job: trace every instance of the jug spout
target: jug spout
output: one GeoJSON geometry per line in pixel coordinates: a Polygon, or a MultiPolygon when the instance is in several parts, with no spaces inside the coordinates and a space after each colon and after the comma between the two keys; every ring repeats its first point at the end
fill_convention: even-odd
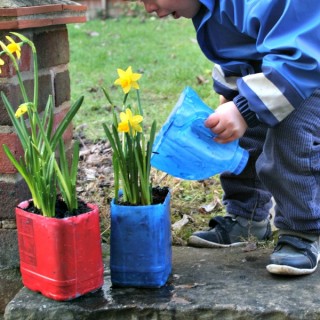
{"type": "Polygon", "coordinates": [[[229,171],[235,174],[240,174],[246,165],[249,156],[248,152],[239,146],[238,140],[225,144],[216,143],[213,139],[214,135],[209,129],[204,126],[204,122],[210,114],[215,112],[202,101],[193,89],[186,87],[182,93],[176,105],[166,121],[156,136],[153,146],[153,153],[151,159],[151,165],[156,168],[169,174],[176,177],[189,180],[203,180],[225,171],[229,171]]]}

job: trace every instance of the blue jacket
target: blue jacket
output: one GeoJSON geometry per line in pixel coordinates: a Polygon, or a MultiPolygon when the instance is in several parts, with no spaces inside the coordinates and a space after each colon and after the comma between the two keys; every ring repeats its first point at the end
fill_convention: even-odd
{"type": "Polygon", "coordinates": [[[235,102],[239,110],[246,120],[249,126],[255,126],[261,121],[270,127],[274,126],[283,120],[295,109],[301,107],[303,103],[320,85],[320,0],[200,0],[202,7],[193,20],[197,33],[198,42],[203,52],[215,65],[213,72],[214,86],[216,92],[235,102]]]}

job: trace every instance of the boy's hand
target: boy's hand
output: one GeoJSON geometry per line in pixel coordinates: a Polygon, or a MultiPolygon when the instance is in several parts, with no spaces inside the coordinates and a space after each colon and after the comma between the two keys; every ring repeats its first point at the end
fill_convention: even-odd
{"type": "Polygon", "coordinates": [[[231,100],[229,100],[223,96],[221,94],[219,97],[220,105],[226,103],[230,101],[231,100]]]}
{"type": "Polygon", "coordinates": [[[217,142],[222,143],[227,143],[237,139],[243,136],[248,127],[244,119],[233,102],[229,101],[219,106],[214,113],[209,116],[205,122],[205,126],[218,136],[213,139],[217,142]]]}

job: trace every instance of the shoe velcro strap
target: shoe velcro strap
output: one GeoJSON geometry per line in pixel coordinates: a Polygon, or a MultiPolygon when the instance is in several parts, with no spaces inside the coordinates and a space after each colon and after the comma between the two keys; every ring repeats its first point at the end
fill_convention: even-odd
{"type": "Polygon", "coordinates": [[[291,246],[299,250],[306,250],[310,248],[310,244],[306,243],[307,240],[304,240],[294,236],[286,235],[284,235],[280,237],[277,244],[279,245],[286,244],[291,246]]]}
{"type": "Polygon", "coordinates": [[[222,216],[219,216],[211,218],[209,222],[209,226],[210,228],[214,228],[218,225],[222,227],[224,230],[228,231],[228,225],[230,225],[226,222],[226,218],[222,216]]]}
{"type": "Polygon", "coordinates": [[[220,238],[218,243],[229,244],[231,243],[229,232],[232,228],[232,225],[235,223],[230,223],[232,218],[228,217],[216,216],[218,217],[211,218],[209,222],[209,227],[213,229],[215,227],[217,231],[216,235],[220,238]]]}
{"type": "Polygon", "coordinates": [[[289,245],[302,253],[309,258],[312,267],[316,266],[317,264],[317,258],[318,260],[317,254],[316,256],[314,252],[312,252],[310,241],[308,244],[308,240],[302,239],[298,237],[294,236],[286,235],[284,235],[279,238],[277,245],[277,249],[278,248],[283,244],[289,245]]]}

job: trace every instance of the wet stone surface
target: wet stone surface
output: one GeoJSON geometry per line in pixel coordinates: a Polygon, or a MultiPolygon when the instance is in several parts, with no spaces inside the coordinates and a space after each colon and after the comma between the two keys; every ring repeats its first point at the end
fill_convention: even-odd
{"type": "Polygon", "coordinates": [[[7,270],[0,270],[0,319],[4,319],[2,317],[6,306],[10,301],[23,286],[20,279],[20,273],[18,269],[9,269],[7,270]]]}
{"type": "MultiPolygon", "coordinates": [[[[46,298],[39,294],[23,288],[9,304],[6,309],[5,319],[119,319],[123,320],[130,319],[185,319],[305,319],[320,319],[320,296],[319,269],[312,275],[296,278],[270,276],[265,268],[271,249],[261,248],[247,252],[243,248],[223,249],[201,249],[186,247],[173,247],[173,272],[166,286],[158,289],[111,288],[109,269],[106,267],[104,287],[98,291],[68,302],[57,302],[46,298]]],[[[105,264],[108,266],[108,257],[105,264]]]]}

